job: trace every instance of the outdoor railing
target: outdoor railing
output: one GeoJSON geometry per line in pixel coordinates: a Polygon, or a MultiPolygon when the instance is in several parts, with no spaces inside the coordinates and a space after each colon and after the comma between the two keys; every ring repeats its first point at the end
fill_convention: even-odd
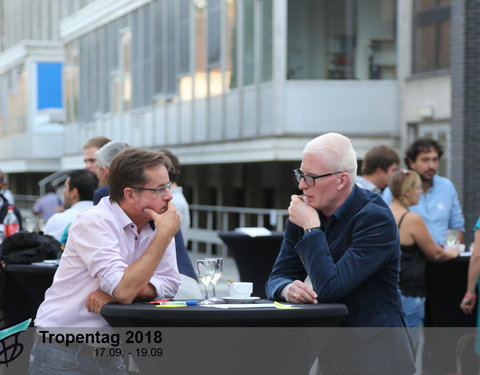
{"type": "Polygon", "coordinates": [[[191,227],[189,231],[189,248],[194,253],[204,253],[207,255],[227,256],[227,249],[217,234],[218,232],[231,231],[238,227],[265,227],[274,231],[283,231],[286,218],[289,215],[287,210],[251,208],[220,206],[202,205],[190,204],[191,220],[191,227]]]}
{"type": "MultiPolygon", "coordinates": [[[[285,221],[288,215],[288,210],[235,207],[190,204],[191,222],[191,226],[188,233],[189,240],[188,249],[194,253],[205,254],[206,256],[215,255],[227,257],[227,248],[217,234],[219,232],[231,231],[239,227],[265,227],[273,231],[283,231],[285,221]]],[[[15,197],[15,204],[21,211],[24,219],[33,217],[32,208],[38,196],[17,194],[15,197]]]]}

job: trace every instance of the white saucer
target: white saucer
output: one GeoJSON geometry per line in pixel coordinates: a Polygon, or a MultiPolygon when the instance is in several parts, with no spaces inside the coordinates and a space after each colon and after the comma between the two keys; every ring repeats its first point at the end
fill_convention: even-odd
{"type": "Polygon", "coordinates": [[[260,297],[250,297],[244,298],[226,297],[222,297],[223,301],[224,299],[226,303],[235,304],[256,303],[255,302],[255,301],[260,299],[260,297]]]}

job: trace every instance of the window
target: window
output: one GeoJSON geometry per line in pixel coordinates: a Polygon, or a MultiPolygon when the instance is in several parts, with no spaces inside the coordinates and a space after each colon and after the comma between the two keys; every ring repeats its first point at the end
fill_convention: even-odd
{"type": "Polygon", "coordinates": [[[261,76],[261,82],[271,81],[273,73],[272,71],[273,51],[273,5],[272,0],[264,0],[261,2],[262,6],[261,16],[262,28],[262,40],[261,49],[262,53],[261,76]]]}
{"type": "Polygon", "coordinates": [[[412,72],[415,74],[429,72],[446,69],[450,68],[450,2],[445,0],[416,0],[414,4],[413,29],[413,63],[412,72]]]}
{"type": "Polygon", "coordinates": [[[66,61],[64,70],[65,90],[65,102],[67,118],[67,122],[74,122],[78,121],[78,105],[79,75],[78,52],[78,44],[76,40],[66,46],[66,61]]]}
{"type": "Polygon", "coordinates": [[[195,98],[206,98],[208,89],[207,87],[206,66],[207,60],[206,55],[207,49],[206,12],[206,2],[198,0],[194,3],[195,15],[195,62],[194,93],[195,98]]]}
{"type": "Polygon", "coordinates": [[[287,29],[287,79],[303,80],[324,79],[353,79],[358,80],[381,79],[396,79],[396,36],[395,32],[396,12],[396,0],[376,0],[362,1],[340,0],[319,1],[315,0],[288,0],[287,29]]]}
{"type": "Polygon", "coordinates": [[[155,67],[154,71],[155,75],[154,84],[154,90],[155,94],[163,93],[163,57],[164,53],[163,30],[164,23],[163,22],[163,2],[158,1],[154,3],[155,22],[154,25],[154,51],[155,67]]]}
{"type": "Polygon", "coordinates": [[[228,0],[226,6],[226,55],[225,78],[225,83],[226,91],[237,87],[237,55],[238,57],[237,48],[237,0],[228,0]]]}
{"type": "Polygon", "coordinates": [[[255,24],[254,19],[255,13],[254,0],[244,0],[240,3],[243,4],[243,86],[249,85],[254,83],[255,53],[255,49],[254,45],[255,41],[255,24]]]}
{"type": "Polygon", "coordinates": [[[176,25],[175,8],[176,0],[167,0],[167,47],[166,51],[167,55],[166,84],[166,94],[172,96],[176,94],[176,37],[176,30],[175,23],[176,25]]]}
{"type": "Polygon", "coordinates": [[[222,73],[220,65],[220,0],[209,0],[207,4],[207,10],[208,14],[207,18],[208,22],[207,24],[208,36],[208,74],[209,96],[221,95],[222,91],[222,73]]]}
{"type": "Polygon", "coordinates": [[[122,102],[123,110],[127,111],[131,109],[132,85],[132,75],[131,64],[132,58],[131,54],[132,46],[132,32],[130,28],[127,28],[120,31],[121,37],[121,49],[120,54],[121,62],[121,66],[120,68],[122,81],[121,85],[120,98],[122,102]]]}

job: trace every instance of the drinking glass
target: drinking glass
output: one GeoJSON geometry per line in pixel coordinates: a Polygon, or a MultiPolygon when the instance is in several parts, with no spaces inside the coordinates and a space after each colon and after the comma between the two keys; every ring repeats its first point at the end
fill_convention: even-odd
{"type": "Polygon", "coordinates": [[[459,244],[458,237],[458,231],[456,230],[448,230],[448,233],[446,239],[446,245],[449,246],[454,246],[459,244]]]}
{"type": "Polygon", "coordinates": [[[223,258],[208,258],[206,259],[211,260],[214,264],[214,271],[215,269],[214,275],[211,281],[213,289],[212,290],[212,297],[208,300],[215,303],[222,302],[224,301],[220,298],[216,297],[216,294],[215,287],[218,280],[222,275],[223,273],[223,258]]]}
{"type": "Polygon", "coordinates": [[[199,303],[199,305],[208,305],[213,303],[208,300],[208,292],[207,287],[211,281],[213,277],[215,272],[214,263],[212,260],[204,259],[200,259],[196,261],[197,272],[198,276],[201,282],[204,284],[205,292],[204,300],[199,303]]]}

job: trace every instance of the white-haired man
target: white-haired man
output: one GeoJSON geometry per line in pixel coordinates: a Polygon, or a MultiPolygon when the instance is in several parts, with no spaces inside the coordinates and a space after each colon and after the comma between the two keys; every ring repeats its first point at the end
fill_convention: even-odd
{"type": "Polygon", "coordinates": [[[283,243],[280,252],[266,286],[267,295],[270,299],[283,300],[295,303],[335,302],[345,304],[349,312],[342,325],[352,327],[382,327],[380,331],[371,336],[365,331],[365,337],[350,336],[348,340],[331,341],[320,355],[319,367],[328,373],[353,373],[361,367],[363,373],[415,373],[412,347],[409,343],[398,285],[398,279],[401,254],[397,227],[392,213],[379,194],[355,187],[357,165],[356,154],[349,139],[337,133],[328,133],[309,142],[304,149],[301,167],[293,172],[304,195],[292,195],[283,243]],[[307,274],[311,279],[313,288],[304,283],[307,274]],[[345,352],[349,353],[349,361],[343,361],[345,352]],[[394,332],[383,327],[398,327],[394,332]]]}

